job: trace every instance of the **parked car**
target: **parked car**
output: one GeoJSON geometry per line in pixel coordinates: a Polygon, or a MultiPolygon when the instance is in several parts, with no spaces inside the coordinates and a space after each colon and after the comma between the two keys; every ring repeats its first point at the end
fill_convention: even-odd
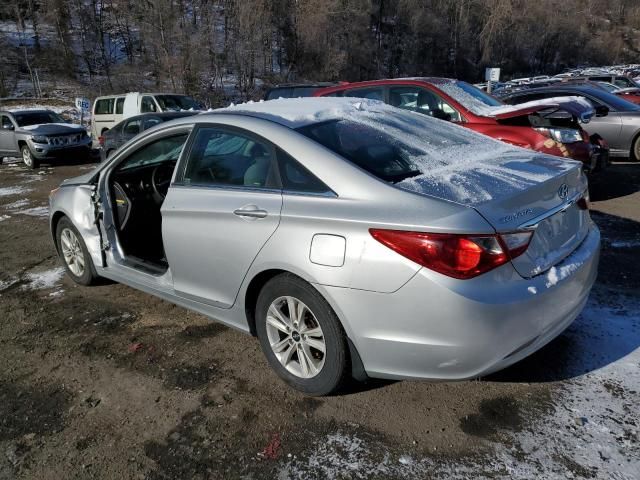
{"type": "Polygon", "coordinates": [[[191,97],[184,95],[169,93],[148,93],[130,92],[132,93],[97,97],[93,105],[92,125],[91,136],[96,140],[123,119],[143,113],[156,113],[169,111],[173,112],[177,111],[202,110],[203,106],[191,97]]]}
{"type": "Polygon", "coordinates": [[[350,374],[356,377],[455,379],[475,378],[516,362],[543,346],[567,327],[582,310],[596,276],[600,235],[588,214],[587,183],[579,163],[513,147],[455,125],[372,101],[335,98],[322,99],[302,98],[240,105],[159,125],[139,135],[93,172],[66,181],[50,195],[50,226],[57,250],[72,280],[88,286],[101,276],[132,286],[257,336],[270,365],[284,381],[307,394],[320,395],[335,391],[350,374]]]}
{"type": "Polygon", "coordinates": [[[122,145],[140,133],[160,123],[196,114],[200,112],[191,111],[189,112],[165,112],[154,114],[143,114],[129,118],[119,123],[99,137],[101,160],[102,161],[109,157],[122,145]]]}
{"type": "Polygon", "coordinates": [[[582,161],[587,171],[597,171],[608,163],[607,147],[596,139],[590,139],[578,120],[588,121],[593,113],[592,107],[566,98],[559,98],[514,108],[503,104],[495,98],[465,82],[445,78],[429,77],[421,78],[395,79],[343,84],[316,91],[314,96],[345,96],[377,99],[397,107],[414,111],[441,119],[454,122],[478,132],[514,145],[554,155],[582,161]]]}
{"type": "Polygon", "coordinates": [[[640,104],[640,88],[620,88],[612,84],[605,82],[595,82],[595,84],[609,92],[622,98],[632,103],[636,104],[640,104]]]}
{"type": "Polygon", "coordinates": [[[7,156],[20,156],[27,167],[35,169],[39,167],[41,162],[48,162],[65,157],[74,156],[89,159],[91,151],[91,139],[84,127],[67,122],[54,111],[44,110],[14,110],[0,111],[0,158],[7,156]]]}
{"type": "Polygon", "coordinates": [[[640,107],[600,88],[584,85],[560,84],[550,87],[514,92],[500,98],[503,102],[515,105],[527,102],[547,99],[562,95],[568,95],[586,99],[597,109],[608,111],[607,115],[594,117],[590,123],[584,125],[584,129],[592,135],[596,134],[602,137],[609,145],[611,157],[626,157],[640,161],[640,107]]]}
{"type": "Polygon", "coordinates": [[[281,98],[311,97],[315,91],[337,84],[334,82],[319,82],[317,83],[290,83],[277,85],[270,88],[265,92],[264,100],[271,100],[281,98]]]}
{"type": "Polygon", "coordinates": [[[572,81],[579,80],[597,82],[605,82],[610,83],[615,85],[619,88],[636,88],[640,86],[631,78],[627,76],[623,75],[608,74],[604,74],[588,75],[577,76],[571,78],[572,81]]]}

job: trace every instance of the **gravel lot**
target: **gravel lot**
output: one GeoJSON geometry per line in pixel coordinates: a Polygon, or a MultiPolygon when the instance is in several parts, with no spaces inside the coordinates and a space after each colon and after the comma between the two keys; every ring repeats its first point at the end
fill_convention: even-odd
{"type": "Polygon", "coordinates": [[[593,217],[604,233],[599,281],[583,314],[565,333],[541,351],[509,369],[485,379],[460,383],[378,382],[356,385],[341,395],[327,398],[306,398],[283,385],[269,369],[256,340],[176,306],[118,284],[79,288],[64,276],[48,233],[47,195],[61,180],[89,170],[93,165],[58,165],[31,172],[12,159],[0,167],[0,365],[0,478],[112,479],[117,478],[163,479],[278,478],[595,478],[638,479],[640,468],[640,164],[618,163],[591,183],[593,217]]]}

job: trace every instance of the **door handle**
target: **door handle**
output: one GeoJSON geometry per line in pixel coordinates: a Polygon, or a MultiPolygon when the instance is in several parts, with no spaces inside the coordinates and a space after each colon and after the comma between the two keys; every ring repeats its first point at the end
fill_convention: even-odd
{"type": "Polygon", "coordinates": [[[265,218],[268,214],[267,210],[260,209],[254,205],[250,205],[234,210],[234,214],[241,217],[254,218],[265,218]]]}

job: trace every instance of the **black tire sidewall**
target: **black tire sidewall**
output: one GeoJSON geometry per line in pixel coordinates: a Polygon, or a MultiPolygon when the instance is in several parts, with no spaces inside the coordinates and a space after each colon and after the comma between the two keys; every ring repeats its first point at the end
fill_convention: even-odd
{"type": "Polygon", "coordinates": [[[72,223],[67,217],[63,217],[58,223],[56,227],[56,243],[59,255],[67,273],[74,282],[85,286],[93,284],[98,277],[95,270],[92,260],[84,241],[81,235],[72,223]],[[77,276],[72,272],[64,259],[62,252],[61,237],[61,233],[66,228],[72,230],[77,237],[85,259],[85,268],[82,276],[77,276]]]}
{"type": "Polygon", "coordinates": [[[315,288],[303,280],[291,274],[283,274],[275,277],[266,283],[259,294],[256,309],[256,331],[263,351],[270,365],[283,380],[292,387],[309,395],[327,395],[337,390],[344,381],[349,364],[348,347],[344,331],[337,317],[328,303],[315,288]],[[283,367],[271,349],[266,331],[266,313],[271,303],[277,298],[282,296],[292,296],[305,303],[315,316],[322,329],[326,345],[325,362],[321,371],[315,377],[308,379],[302,379],[292,374],[283,367]]]}

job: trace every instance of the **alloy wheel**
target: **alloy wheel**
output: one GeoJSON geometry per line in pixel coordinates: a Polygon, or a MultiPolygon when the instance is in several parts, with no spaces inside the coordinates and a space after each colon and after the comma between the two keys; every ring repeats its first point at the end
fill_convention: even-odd
{"type": "Polygon", "coordinates": [[[61,246],[64,260],[69,269],[76,277],[80,277],[84,274],[85,268],[85,261],[84,254],[77,235],[70,228],[64,228],[61,233],[61,246]]]}
{"type": "Polygon", "coordinates": [[[30,151],[29,148],[23,148],[22,151],[22,155],[23,161],[28,167],[32,167],[33,163],[33,159],[30,151]]]}
{"type": "Polygon", "coordinates": [[[298,377],[306,379],[315,377],[323,369],[326,353],[326,345],[323,331],[313,312],[300,300],[291,296],[285,296],[275,299],[269,306],[266,319],[266,330],[269,343],[273,352],[280,363],[292,374],[298,377]]]}

